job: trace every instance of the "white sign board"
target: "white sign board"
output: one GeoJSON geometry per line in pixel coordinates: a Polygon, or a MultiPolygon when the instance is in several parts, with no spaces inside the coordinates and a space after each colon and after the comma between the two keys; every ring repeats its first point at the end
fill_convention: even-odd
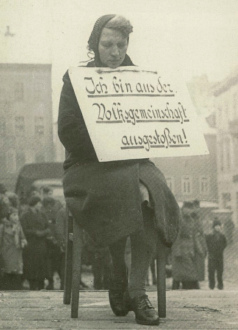
{"type": "Polygon", "coordinates": [[[114,69],[104,68],[73,67],[69,69],[70,78],[82,113],[99,161],[106,161],[144,158],[178,156],[203,155],[208,153],[204,137],[198,126],[197,116],[191,102],[190,97],[184,82],[174,81],[154,71],[143,70],[137,67],[131,66],[114,69]]]}

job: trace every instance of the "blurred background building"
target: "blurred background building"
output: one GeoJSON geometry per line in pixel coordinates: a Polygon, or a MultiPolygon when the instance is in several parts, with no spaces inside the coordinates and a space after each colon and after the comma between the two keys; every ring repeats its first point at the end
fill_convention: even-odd
{"type": "Polygon", "coordinates": [[[39,162],[48,162],[54,160],[52,113],[51,78],[51,65],[37,64],[18,64],[0,63],[0,78],[1,82],[0,93],[0,166],[0,182],[4,182],[6,186],[13,190],[16,182],[17,174],[22,166],[26,163],[39,162]]]}
{"type": "Polygon", "coordinates": [[[223,209],[230,208],[233,213],[233,220],[237,225],[238,221],[238,67],[232,73],[222,81],[214,86],[213,90],[214,96],[214,101],[216,112],[217,145],[217,177],[219,197],[219,207],[223,209]]]}

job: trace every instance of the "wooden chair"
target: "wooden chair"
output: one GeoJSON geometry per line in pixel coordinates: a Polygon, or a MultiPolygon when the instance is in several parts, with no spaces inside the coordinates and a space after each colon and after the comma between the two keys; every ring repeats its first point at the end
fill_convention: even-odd
{"type": "MultiPolygon", "coordinates": [[[[64,304],[71,304],[71,318],[78,318],[79,300],[79,294],[81,275],[81,257],[83,241],[83,231],[73,218],[69,212],[66,228],[66,244],[65,267],[64,290],[64,296],[63,300],[64,304]]],[[[158,312],[161,318],[166,318],[166,274],[165,270],[166,262],[166,249],[160,240],[157,247],[157,292],[158,312]]]]}

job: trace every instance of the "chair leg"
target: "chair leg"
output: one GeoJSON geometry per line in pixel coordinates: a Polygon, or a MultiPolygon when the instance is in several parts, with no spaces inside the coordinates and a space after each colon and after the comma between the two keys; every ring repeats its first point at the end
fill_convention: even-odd
{"type": "Polygon", "coordinates": [[[75,220],[74,218],[73,220],[73,260],[72,281],[72,292],[71,313],[71,317],[74,318],[78,318],[79,296],[80,285],[81,275],[81,256],[83,241],[83,231],[75,220]]]}
{"type": "Polygon", "coordinates": [[[63,303],[66,304],[70,304],[71,299],[72,283],[72,262],[73,244],[72,240],[69,239],[69,233],[73,233],[73,220],[72,216],[68,211],[68,217],[66,223],[66,242],[65,261],[64,280],[64,294],[63,303]]]}
{"type": "Polygon", "coordinates": [[[158,308],[158,312],[160,317],[165,318],[166,316],[166,268],[165,270],[166,264],[166,248],[161,241],[160,239],[157,246],[157,292],[158,308]]]}

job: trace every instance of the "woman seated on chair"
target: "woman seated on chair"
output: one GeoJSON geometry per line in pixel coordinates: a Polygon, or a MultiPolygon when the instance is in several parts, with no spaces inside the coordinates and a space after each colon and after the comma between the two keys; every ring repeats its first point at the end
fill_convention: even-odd
{"type": "MultiPolygon", "coordinates": [[[[65,197],[67,205],[75,219],[89,234],[98,246],[109,246],[113,265],[112,277],[110,282],[109,299],[112,310],[116,316],[125,316],[130,311],[134,311],[136,322],[140,324],[153,325],[159,323],[159,316],[146,295],[145,285],[147,272],[159,238],[166,246],[171,246],[177,235],[179,223],[179,208],[173,195],[167,186],[164,176],[149,159],[125,160],[121,161],[99,162],[89,135],[70,80],[68,72],[63,77],[64,84],[61,94],[58,121],[58,131],[59,137],[67,152],[68,156],[64,163],[65,172],[63,183],[65,197]],[[124,256],[126,241],[130,235],[131,245],[131,270],[128,278],[124,256]]],[[[132,31],[132,27],[129,21],[124,17],[115,15],[104,15],[97,20],[88,41],[88,50],[94,54],[94,59],[87,63],[87,67],[103,67],[116,68],[120,66],[134,66],[133,62],[127,54],[129,35],[132,31]]]]}

